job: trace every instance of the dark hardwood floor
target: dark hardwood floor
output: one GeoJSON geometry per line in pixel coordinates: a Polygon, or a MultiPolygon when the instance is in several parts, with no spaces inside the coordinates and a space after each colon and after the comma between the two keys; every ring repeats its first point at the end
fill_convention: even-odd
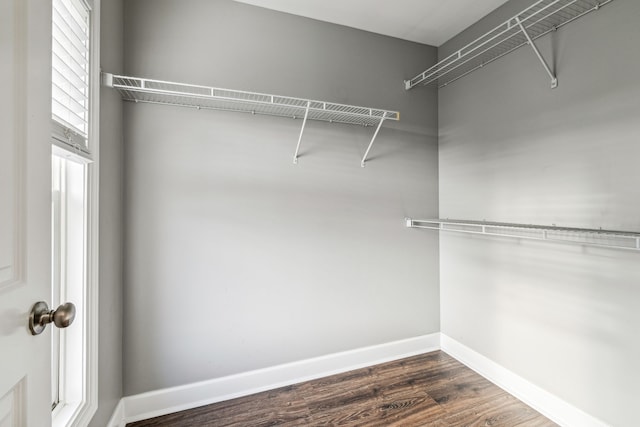
{"type": "Polygon", "coordinates": [[[423,426],[438,427],[471,426],[514,427],[519,426],[536,427],[557,425],[440,350],[430,353],[295,385],[126,425],[132,427],[252,426],[423,426]]]}

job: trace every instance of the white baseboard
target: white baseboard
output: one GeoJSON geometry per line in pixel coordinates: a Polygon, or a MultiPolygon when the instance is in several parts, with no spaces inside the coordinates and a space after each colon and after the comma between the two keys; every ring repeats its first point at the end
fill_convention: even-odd
{"type": "Polygon", "coordinates": [[[561,426],[570,427],[606,427],[607,424],[591,416],[552,394],[544,390],[489,359],[444,334],[441,334],[441,349],[448,354],[517,398],[561,426]]]}
{"type": "Polygon", "coordinates": [[[546,391],[444,334],[436,333],[418,337],[324,356],[185,385],[124,397],[116,407],[107,427],[124,427],[126,423],[142,420],[273,389],[285,386],[437,350],[442,350],[561,426],[568,427],[607,427],[607,424],[546,391]]]}
{"type": "Polygon", "coordinates": [[[116,406],[112,415],[106,427],[125,427],[126,425],[125,419],[124,402],[121,398],[116,406]]]}
{"type": "MultiPolygon", "coordinates": [[[[332,354],[324,356],[195,383],[124,397],[122,401],[125,422],[133,422],[252,394],[377,364],[438,350],[440,349],[440,333],[428,335],[332,354]]],[[[120,426],[116,423],[108,426],[120,426]]],[[[113,419],[117,419],[115,412],[113,419]]]]}

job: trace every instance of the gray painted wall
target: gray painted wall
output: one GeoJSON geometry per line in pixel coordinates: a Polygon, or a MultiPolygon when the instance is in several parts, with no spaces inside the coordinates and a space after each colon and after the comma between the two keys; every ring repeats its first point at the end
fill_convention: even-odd
{"type": "Polygon", "coordinates": [[[132,75],[400,110],[403,121],[383,127],[366,169],[358,164],[374,131],[370,128],[308,122],[297,167],[291,161],[302,121],[146,104],[125,104],[126,220],[124,390],[129,395],[439,331],[438,236],[419,234],[403,227],[404,215],[437,216],[437,91],[429,89],[405,92],[402,81],[435,60],[435,48],[223,0],[130,0],[125,3],[125,72],[132,75]]]}
{"type": "MultiPolygon", "coordinates": [[[[100,122],[100,221],[99,332],[99,407],[90,425],[97,427],[104,427],[109,420],[117,403],[122,396],[122,338],[123,240],[123,166],[122,121],[122,102],[117,93],[107,88],[101,88],[100,122]]],[[[101,5],[101,68],[109,72],[121,72],[123,68],[123,0],[102,0],[101,5]]]]}
{"type": "MultiPolygon", "coordinates": [[[[539,41],[544,55],[551,59],[559,77],[559,89],[550,90],[548,78],[530,49],[522,49],[439,91],[440,213],[442,217],[640,231],[640,171],[636,165],[640,154],[640,58],[638,54],[640,3],[634,0],[619,0],[539,41]]],[[[630,426],[637,422],[640,345],[640,257],[639,253],[507,239],[474,237],[442,233],[440,243],[442,332],[596,417],[614,426],[630,426]]],[[[470,41],[471,33],[483,32],[516,12],[524,2],[512,2],[439,49],[442,56],[470,41]]]]}

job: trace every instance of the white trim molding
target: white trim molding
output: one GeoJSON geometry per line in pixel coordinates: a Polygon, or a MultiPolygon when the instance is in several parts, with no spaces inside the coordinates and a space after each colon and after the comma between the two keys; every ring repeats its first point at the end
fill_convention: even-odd
{"type": "Polygon", "coordinates": [[[543,389],[530,382],[457,341],[441,333],[441,350],[448,354],[534,409],[561,426],[572,427],[578,426],[583,427],[607,427],[608,425],[543,389]]]}
{"type": "Polygon", "coordinates": [[[378,364],[426,353],[440,349],[440,333],[431,334],[323,356],[190,384],[124,397],[116,409],[108,427],[118,427],[124,425],[121,420],[129,423],[248,395],[378,364]]]}
{"type": "Polygon", "coordinates": [[[124,399],[120,399],[118,403],[114,409],[114,411],[106,426],[107,427],[125,427],[126,425],[124,407],[124,399]]]}
{"type": "Polygon", "coordinates": [[[435,333],[417,337],[323,356],[190,384],[124,397],[116,407],[107,427],[125,427],[126,423],[138,421],[244,396],[281,387],[438,350],[443,351],[561,426],[566,427],[609,427],[606,423],[586,413],[444,334],[435,333]]]}
{"type": "Polygon", "coordinates": [[[99,366],[99,236],[99,226],[100,210],[99,205],[100,173],[99,169],[100,137],[100,85],[101,73],[100,66],[101,26],[101,0],[85,0],[91,11],[90,107],[89,136],[89,147],[92,161],[87,168],[88,178],[87,183],[88,187],[87,246],[86,328],[85,369],[86,381],[85,400],[85,409],[78,418],[75,425],[87,425],[95,414],[98,408],[99,400],[98,376],[99,366]]]}

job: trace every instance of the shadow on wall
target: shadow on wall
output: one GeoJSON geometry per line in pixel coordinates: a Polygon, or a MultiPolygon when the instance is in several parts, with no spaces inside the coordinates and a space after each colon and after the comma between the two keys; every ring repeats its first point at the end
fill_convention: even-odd
{"type": "Polygon", "coordinates": [[[636,268],[638,252],[495,237],[465,236],[441,232],[442,263],[449,264],[454,256],[457,269],[445,265],[442,269],[444,287],[440,290],[443,301],[443,332],[470,344],[486,356],[546,390],[579,407],[595,408],[599,405],[614,407],[631,403],[635,397],[627,396],[625,404],[608,395],[603,396],[602,390],[631,386],[639,377],[619,368],[623,366],[634,366],[640,355],[640,343],[628,338],[639,333],[640,269],[636,268]],[[467,323],[471,317],[475,320],[473,328],[467,323]],[[571,384],[571,393],[567,389],[566,384],[571,384]]]}

